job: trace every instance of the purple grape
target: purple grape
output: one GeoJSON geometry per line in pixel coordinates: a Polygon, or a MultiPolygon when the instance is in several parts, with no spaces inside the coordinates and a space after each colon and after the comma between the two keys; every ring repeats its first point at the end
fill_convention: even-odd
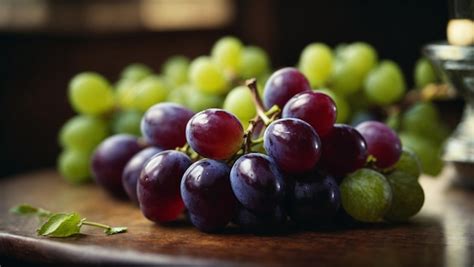
{"type": "Polygon", "coordinates": [[[238,209],[234,222],[240,226],[245,230],[258,233],[263,233],[274,232],[280,230],[286,224],[287,220],[287,213],[282,205],[278,205],[269,212],[264,214],[257,214],[241,206],[238,209]]]}
{"type": "Polygon", "coordinates": [[[92,157],[91,165],[92,172],[96,182],[112,195],[119,197],[126,197],[126,193],[122,184],[122,174],[126,164],[131,158],[143,148],[143,145],[139,143],[138,138],[132,135],[124,134],[118,134],[110,137],[104,140],[96,149],[92,157]]]}
{"type": "Polygon", "coordinates": [[[159,223],[167,222],[176,220],[184,209],[184,204],[181,198],[180,189],[181,178],[186,170],[192,163],[191,159],[184,153],[173,150],[167,150],[159,153],[149,160],[142,170],[137,186],[137,194],[141,210],[145,217],[152,221],[159,223]]]}
{"type": "Polygon", "coordinates": [[[399,159],[401,155],[402,151],[402,147],[400,139],[394,131],[386,125],[380,122],[374,121],[367,121],[359,124],[356,128],[366,140],[368,153],[377,159],[374,163],[375,166],[382,169],[388,168],[394,165],[399,159]]]}
{"type": "Polygon", "coordinates": [[[152,145],[157,146],[163,149],[172,149],[183,146],[186,142],[185,131],[187,122],[195,114],[188,109],[180,105],[172,103],[161,103],[153,106],[147,110],[142,119],[141,124],[141,132],[147,142],[152,145]]]}
{"type": "Polygon", "coordinates": [[[329,173],[335,176],[339,177],[361,168],[365,165],[367,157],[367,145],[362,135],[357,130],[350,126],[342,124],[336,124],[329,135],[322,139],[322,154],[320,164],[321,167],[329,173]]]}
{"type": "Polygon", "coordinates": [[[247,209],[251,210],[256,213],[267,213],[271,211],[284,200],[286,188],[284,178],[278,169],[274,161],[269,157],[263,154],[255,153],[249,153],[239,158],[234,164],[231,170],[230,179],[233,192],[239,202],[247,209]]]}
{"type": "Polygon", "coordinates": [[[321,142],[317,134],[309,124],[299,119],[289,118],[284,119],[280,119],[273,122],[269,125],[264,134],[264,148],[268,155],[272,157],[280,168],[282,170],[287,173],[299,173],[306,172],[313,169],[316,165],[321,155],[321,142]]]}
{"type": "Polygon", "coordinates": [[[220,160],[227,159],[233,156],[240,148],[242,144],[244,132],[241,123],[235,116],[228,112],[221,109],[208,109],[198,113],[191,118],[188,123],[186,129],[186,139],[191,148],[204,157],[220,160]]]}
{"type": "Polygon", "coordinates": [[[230,169],[225,163],[210,159],[202,159],[191,165],[184,174],[181,183],[181,195],[185,205],[191,216],[191,221],[199,230],[207,232],[212,232],[220,229],[226,226],[234,216],[237,203],[232,191],[230,183],[230,169]]]}
{"type": "Polygon", "coordinates": [[[326,224],[335,216],[341,204],[339,188],[334,178],[328,175],[325,175],[319,172],[313,172],[303,177],[298,177],[298,179],[294,179],[294,183],[291,188],[289,195],[289,213],[291,218],[300,225],[310,226],[326,224]]]}
{"type": "Polygon", "coordinates": [[[140,176],[142,170],[144,166],[151,157],[162,151],[162,150],[156,147],[149,147],[139,152],[130,159],[126,165],[123,171],[122,176],[122,183],[125,190],[128,196],[134,203],[138,203],[137,192],[137,182],[140,176]]]}
{"type": "Polygon", "coordinates": [[[323,93],[308,91],[295,95],[288,101],[284,107],[282,115],[283,118],[298,118],[310,124],[315,130],[320,137],[327,135],[332,129],[337,117],[337,110],[334,101],[327,95],[323,93]]]}
{"type": "Polygon", "coordinates": [[[288,67],[279,70],[275,72],[270,76],[265,85],[264,92],[264,104],[267,108],[271,108],[273,105],[277,105],[281,108],[283,108],[289,99],[295,95],[302,92],[311,90],[310,84],[305,76],[295,68],[288,67]]]}

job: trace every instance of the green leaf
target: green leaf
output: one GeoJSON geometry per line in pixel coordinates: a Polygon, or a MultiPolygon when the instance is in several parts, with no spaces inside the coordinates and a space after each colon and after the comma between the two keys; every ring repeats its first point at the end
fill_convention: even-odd
{"type": "Polygon", "coordinates": [[[11,213],[13,213],[21,215],[36,215],[42,217],[46,217],[51,215],[51,212],[43,209],[34,207],[28,204],[20,204],[20,205],[13,207],[10,210],[11,213]]]}
{"type": "Polygon", "coordinates": [[[79,233],[82,225],[82,220],[80,216],[76,213],[56,213],[51,215],[45,223],[41,225],[37,231],[38,235],[53,237],[67,237],[79,233]]]}
{"type": "Polygon", "coordinates": [[[104,230],[104,231],[107,235],[111,235],[121,233],[123,233],[127,231],[127,227],[111,227],[108,229],[104,230]]]}

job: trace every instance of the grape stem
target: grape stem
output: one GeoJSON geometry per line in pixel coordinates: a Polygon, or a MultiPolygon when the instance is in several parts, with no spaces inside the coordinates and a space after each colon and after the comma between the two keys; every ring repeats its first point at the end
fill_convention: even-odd
{"type": "Polygon", "coordinates": [[[252,97],[253,100],[256,106],[256,110],[258,115],[263,121],[266,126],[270,123],[270,119],[265,113],[265,109],[257,88],[257,79],[253,78],[246,81],[246,86],[250,89],[252,97]]]}
{"type": "Polygon", "coordinates": [[[82,225],[86,225],[96,227],[102,228],[108,230],[112,228],[111,226],[95,222],[85,221],[86,220],[82,221],[82,225]]]}

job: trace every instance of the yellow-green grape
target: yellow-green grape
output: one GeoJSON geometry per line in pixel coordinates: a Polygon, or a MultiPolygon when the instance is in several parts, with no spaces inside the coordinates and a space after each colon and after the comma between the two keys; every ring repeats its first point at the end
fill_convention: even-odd
{"type": "Polygon", "coordinates": [[[217,65],[208,57],[202,56],[192,61],[189,72],[189,76],[191,83],[204,93],[218,95],[226,94],[229,89],[228,83],[225,77],[223,70],[217,65]]]}
{"type": "Polygon", "coordinates": [[[404,77],[402,72],[399,67],[395,62],[387,60],[383,60],[377,67],[370,71],[364,82],[364,91],[370,101],[375,104],[380,105],[387,105],[396,102],[402,98],[406,89],[404,77]]]}
{"type": "Polygon", "coordinates": [[[403,148],[400,158],[394,167],[395,170],[403,172],[413,177],[418,178],[421,174],[421,165],[420,161],[418,157],[414,152],[407,148],[403,148]]]}
{"type": "Polygon", "coordinates": [[[359,221],[366,222],[377,222],[382,219],[390,207],[392,199],[392,192],[389,183],[383,175],[371,169],[362,168],[345,177],[340,185],[340,189],[342,205],[344,209],[350,216],[359,221]]]}
{"type": "Polygon", "coordinates": [[[270,65],[268,56],[266,52],[262,49],[258,47],[254,46],[248,46],[243,49],[239,66],[239,75],[244,79],[257,78],[262,76],[266,74],[269,70],[270,65]]]}
{"type": "Polygon", "coordinates": [[[121,79],[116,83],[115,88],[115,98],[117,103],[120,108],[125,109],[129,109],[133,108],[132,102],[133,100],[133,96],[135,88],[137,81],[130,79],[121,79]]]}
{"type": "Polygon", "coordinates": [[[61,129],[59,135],[59,140],[61,145],[66,148],[71,149],[84,151],[88,152],[93,150],[101,141],[107,137],[109,133],[108,128],[107,122],[99,118],[82,115],[77,115],[66,122],[61,129]]]}
{"type": "Polygon", "coordinates": [[[350,65],[357,74],[364,78],[372,68],[374,68],[377,63],[377,58],[378,58],[376,50],[370,45],[366,43],[362,42],[357,42],[346,46],[341,52],[341,57],[345,64],[350,65]]]}
{"type": "Polygon", "coordinates": [[[178,87],[176,87],[171,89],[167,97],[167,102],[171,102],[183,105],[184,106],[186,106],[187,90],[192,86],[186,84],[178,87]]]}
{"type": "Polygon", "coordinates": [[[115,134],[125,133],[126,134],[131,134],[137,136],[141,136],[140,125],[143,113],[133,110],[124,110],[115,114],[112,120],[112,132],[115,134]]]}
{"type": "Polygon", "coordinates": [[[401,171],[397,170],[386,176],[392,191],[392,203],[384,218],[389,221],[405,221],[419,212],[424,204],[424,192],[416,177],[401,171]]]}
{"type": "Polygon", "coordinates": [[[186,105],[184,105],[193,111],[196,112],[211,108],[218,108],[222,107],[223,97],[218,95],[206,94],[192,86],[183,89],[185,93],[186,97],[186,105]]]}
{"type": "Polygon", "coordinates": [[[403,147],[411,150],[417,155],[420,160],[423,173],[433,176],[437,176],[441,173],[443,166],[443,162],[440,156],[441,154],[441,147],[430,140],[423,137],[408,133],[403,132],[399,134],[400,139],[402,142],[403,147]]]}
{"type": "Polygon", "coordinates": [[[332,71],[333,59],[331,48],[326,45],[322,43],[312,43],[304,48],[301,54],[299,61],[299,68],[302,73],[307,77],[312,87],[318,87],[322,85],[326,82],[330,75],[332,71]]]}
{"type": "Polygon", "coordinates": [[[174,86],[184,85],[188,80],[188,71],[190,62],[189,59],[183,56],[173,56],[168,59],[162,66],[162,72],[167,80],[174,86]]]}
{"type": "Polygon", "coordinates": [[[239,68],[242,50],[243,50],[243,46],[240,40],[236,38],[231,36],[227,36],[220,39],[215,43],[213,47],[211,52],[211,56],[214,61],[220,67],[225,69],[223,70],[229,71],[235,73],[239,68]]]}
{"type": "Polygon", "coordinates": [[[121,78],[124,79],[130,79],[136,81],[142,80],[143,79],[152,74],[152,70],[147,66],[143,64],[139,63],[133,63],[124,68],[121,74],[121,78]]]}
{"type": "Polygon", "coordinates": [[[411,107],[403,114],[401,124],[403,131],[422,136],[428,139],[432,140],[436,143],[441,143],[447,138],[449,134],[449,130],[440,122],[438,111],[434,105],[430,102],[419,102],[411,107]]]}
{"type": "Polygon", "coordinates": [[[169,90],[164,80],[160,77],[152,75],[148,77],[136,84],[131,96],[132,98],[131,104],[132,108],[136,109],[140,111],[145,112],[149,108],[155,104],[166,100],[169,90]]]}
{"type": "Polygon", "coordinates": [[[114,107],[114,95],[111,86],[107,80],[99,74],[91,72],[85,72],[77,75],[69,82],[69,99],[74,110],[82,114],[93,115],[100,115],[111,111],[114,107]]]}
{"type": "Polygon", "coordinates": [[[82,183],[90,180],[91,175],[90,170],[90,161],[91,153],[73,149],[66,149],[59,155],[58,160],[58,170],[63,177],[68,181],[72,183],[82,183]]]}
{"type": "Polygon", "coordinates": [[[337,113],[336,122],[339,123],[343,123],[347,121],[349,117],[351,110],[350,112],[350,107],[346,99],[340,96],[335,92],[325,88],[320,88],[322,89],[317,89],[316,91],[324,93],[331,97],[335,103],[337,108],[337,113]]]}
{"type": "Polygon", "coordinates": [[[355,67],[340,60],[336,60],[333,67],[333,71],[329,80],[330,87],[339,94],[343,96],[347,96],[352,94],[358,91],[362,88],[363,81],[363,77],[360,73],[356,71],[355,67]]]}
{"type": "Polygon", "coordinates": [[[228,111],[234,114],[240,121],[244,129],[248,128],[249,121],[256,116],[256,110],[255,105],[252,99],[252,95],[251,94],[250,89],[245,86],[239,86],[230,91],[230,92],[225,99],[223,106],[223,109],[228,111]]]}
{"type": "Polygon", "coordinates": [[[432,64],[425,58],[421,58],[415,63],[414,76],[415,84],[417,88],[422,88],[431,83],[436,83],[438,80],[436,73],[432,64]]]}

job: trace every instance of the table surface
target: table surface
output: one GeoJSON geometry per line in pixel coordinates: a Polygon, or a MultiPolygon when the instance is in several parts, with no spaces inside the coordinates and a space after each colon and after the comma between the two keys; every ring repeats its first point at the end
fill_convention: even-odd
{"type": "Polygon", "coordinates": [[[137,207],[129,203],[113,199],[93,184],[74,186],[67,183],[54,171],[47,170],[0,180],[0,252],[10,257],[42,262],[93,264],[175,264],[227,266],[232,265],[272,265],[365,266],[474,266],[474,192],[450,186],[449,168],[439,178],[422,177],[420,181],[425,190],[426,200],[422,211],[408,223],[394,225],[382,224],[365,225],[352,228],[327,231],[310,231],[292,230],[287,233],[271,236],[262,236],[239,232],[237,227],[220,234],[204,234],[184,222],[167,226],[158,226],[146,220],[137,207]],[[100,230],[84,228],[83,234],[68,238],[52,238],[38,237],[35,232],[38,225],[37,219],[10,214],[7,209],[20,203],[28,203],[54,211],[75,211],[91,220],[118,226],[123,225],[129,228],[128,233],[106,237],[100,230]]]}

